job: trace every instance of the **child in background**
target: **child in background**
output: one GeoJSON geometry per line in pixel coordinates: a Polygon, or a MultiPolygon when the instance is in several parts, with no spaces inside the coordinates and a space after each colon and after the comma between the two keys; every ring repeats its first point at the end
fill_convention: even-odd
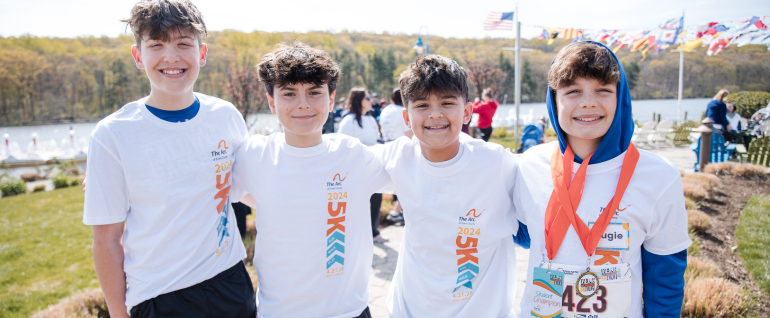
{"type": "Polygon", "coordinates": [[[634,127],[629,89],[622,66],[611,50],[596,42],[580,42],[565,47],[557,55],[548,74],[549,85],[546,104],[559,141],[532,147],[521,156],[514,204],[527,208],[521,210],[523,219],[529,230],[531,245],[527,281],[521,305],[521,315],[541,317],[593,317],[600,318],[633,317],[679,317],[683,296],[686,249],[691,243],[688,235],[686,214],[679,170],[667,160],[644,150],[638,150],[630,142],[634,127]]]}
{"type": "Polygon", "coordinates": [[[401,137],[385,145],[382,156],[404,209],[410,211],[405,214],[406,223],[396,270],[387,300],[387,307],[390,317],[516,317],[513,307],[516,282],[516,261],[514,245],[511,235],[517,233],[518,225],[512,201],[517,168],[516,157],[498,145],[476,140],[461,132],[461,126],[471,120],[472,105],[468,100],[467,74],[454,60],[436,55],[418,57],[399,77],[402,98],[406,106],[405,122],[414,133],[414,138],[401,137]]]}
{"type": "Polygon", "coordinates": [[[255,317],[254,289],[242,260],[246,255],[229,201],[230,173],[234,151],[247,136],[245,121],[233,105],[220,99],[192,92],[201,66],[206,64],[207,48],[200,40],[207,31],[198,9],[187,0],[142,1],[135,5],[127,22],[131,27],[137,43],[131,48],[137,67],[145,70],[152,89],[149,96],[128,104],[99,122],[91,135],[87,166],[88,170],[83,222],[93,227],[94,239],[93,252],[96,272],[109,309],[110,317],[183,317],[255,317]]]}
{"type": "Polygon", "coordinates": [[[275,133],[268,136],[253,135],[237,152],[233,175],[232,195],[234,200],[240,200],[257,209],[255,224],[257,232],[253,262],[259,278],[257,302],[259,317],[370,318],[368,286],[372,263],[373,245],[369,211],[369,198],[374,193],[382,193],[391,181],[378,157],[356,138],[338,134],[322,134],[323,127],[334,104],[335,89],[340,73],[339,67],[326,52],[296,42],[289,45],[282,45],[262,58],[257,66],[259,79],[265,86],[270,109],[284,128],[284,133],[275,133]]]}

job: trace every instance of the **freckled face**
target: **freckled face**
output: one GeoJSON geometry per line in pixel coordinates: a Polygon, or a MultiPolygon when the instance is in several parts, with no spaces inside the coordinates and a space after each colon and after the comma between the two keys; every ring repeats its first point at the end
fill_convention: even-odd
{"type": "Polygon", "coordinates": [[[559,125],[566,134],[569,143],[572,144],[572,140],[583,142],[599,143],[611,125],[616,111],[617,103],[617,83],[603,84],[595,79],[587,78],[577,78],[573,84],[556,90],[556,106],[559,125]]]}

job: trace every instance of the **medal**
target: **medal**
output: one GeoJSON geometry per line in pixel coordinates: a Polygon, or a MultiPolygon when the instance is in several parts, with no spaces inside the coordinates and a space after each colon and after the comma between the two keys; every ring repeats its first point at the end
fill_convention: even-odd
{"type": "Polygon", "coordinates": [[[581,199],[586,176],[586,170],[592,155],[585,159],[575,175],[574,179],[570,180],[574,159],[574,154],[568,144],[565,154],[561,155],[559,147],[555,148],[551,159],[552,177],[554,188],[546,210],[545,223],[546,248],[548,255],[550,271],[550,263],[556,255],[570,225],[574,228],[588,256],[586,271],[579,275],[575,284],[576,294],[584,299],[594,296],[599,289],[600,280],[596,274],[590,271],[590,260],[618,205],[630,181],[639,158],[639,153],[634,145],[630,144],[625,156],[615,194],[612,199],[596,221],[593,227],[589,229],[576,213],[581,199]]]}
{"type": "Polygon", "coordinates": [[[599,287],[599,279],[597,275],[590,271],[590,267],[588,267],[584,273],[579,276],[575,285],[577,295],[583,298],[587,298],[591,297],[596,294],[599,287]]]}

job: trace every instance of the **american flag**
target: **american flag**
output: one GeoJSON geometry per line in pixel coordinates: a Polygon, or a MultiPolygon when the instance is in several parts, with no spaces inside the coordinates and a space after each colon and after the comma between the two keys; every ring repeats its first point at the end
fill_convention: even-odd
{"type": "Polygon", "coordinates": [[[503,30],[513,30],[513,20],[514,12],[490,12],[484,21],[484,31],[503,30]]]}

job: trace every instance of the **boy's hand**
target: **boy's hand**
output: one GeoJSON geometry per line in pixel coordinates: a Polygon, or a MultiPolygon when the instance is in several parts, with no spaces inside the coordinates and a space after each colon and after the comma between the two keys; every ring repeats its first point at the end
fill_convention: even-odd
{"type": "MultiPolygon", "coordinates": [[[[85,180],[82,182],[83,192],[85,192],[86,188],[86,178],[83,179],[85,180]]],[[[87,173],[86,171],[84,174],[84,178],[85,177],[86,177],[87,173]]]]}

